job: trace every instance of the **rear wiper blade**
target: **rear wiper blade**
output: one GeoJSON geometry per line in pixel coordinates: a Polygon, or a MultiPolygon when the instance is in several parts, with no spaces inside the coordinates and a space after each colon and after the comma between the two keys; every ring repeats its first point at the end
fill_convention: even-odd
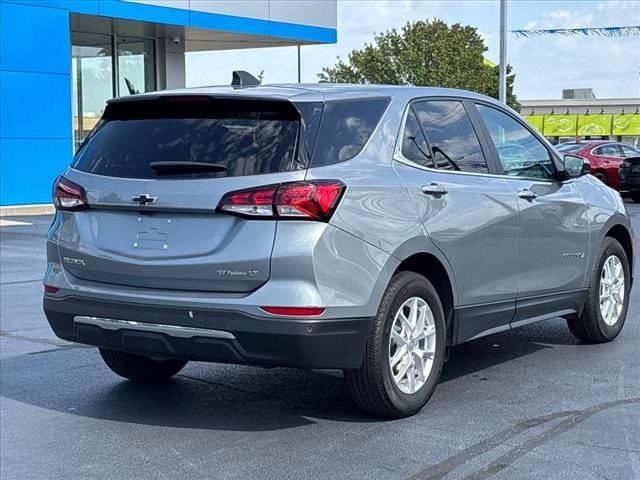
{"type": "Polygon", "coordinates": [[[204,162],[180,161],[156,161],[149,164],[150,168],[160,175],[205,172],[222,172],[227,170],[227,166],[220,164],[204,162]]]}

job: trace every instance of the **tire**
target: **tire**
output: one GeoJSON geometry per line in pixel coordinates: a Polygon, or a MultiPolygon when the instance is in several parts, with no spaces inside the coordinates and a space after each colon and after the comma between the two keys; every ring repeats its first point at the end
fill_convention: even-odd
{"type": "Polygon", "coordinates": [[[594,177],[601,181],[603,184],[608,185],[608,181],[606,176],[605,174],[601,172],[598,172],[594,174],[594,177]]]}
{"type": "Polygon", "coordinates": [[[445,318],[442,305],[435,288],[425,277],[413,272],[400,272],[393,277],[385,292],[376,316],[373,320],[365,348],[363,363],[358,369],[344,371],[349,393],[357,405],[366,412],[376,416],[398,418],[414,415],[427,403],[436,388],[444,361],[446,346],[445,341],[446,335],[445,318]],[[404,348],[414,347],[432,351],[432,355],[400,355],[403,351],[396,339],[408,332],[409,329],[399,331],[398,328],[407,324],[395,316],[403,306],[403,312],[410,312],[413,305],[420,305],[417,311],[428,312],[422,304],[428,306],[432,316],[424,318],[423,325],[431,324],[421,329],[417,327],[414,332],[422,331],[425,336],[424,340],[411,339],[404,344],[404,348]],[[400,371],[393,372],[390,364],[392,353],[402,359],[394,368],[403,369],[412,362],[407,359],[414,359],[416,365],[426,366],[423,372],[427,372],[428,359],[422,363],[418,358],[432,358],[428,373],[420,378],[413,375],[413,385],[411,385],[411,368],[407,371],[405,381],[397,384],[393,377],[393,373],[397,373],[401,379],[400,371]],[[395,333],[393,341],[391,331],[393,327],[395,333]],[[413,393],[407,391],[414,387],[413,393]]]}
{"type": "MultiPolygon", "coordinates": [[[[618,336],[624,324],[629,306],[630,272],[628,258],[620,243],[611,237],[606,237],[591,273],[590,281],[585,306],[581,316],[567,320],[569,328],[574,336],[585,343],[600,343],[612,341],[618,336]],[[601,307],[601,297],[600,292],[603,279],[605,264],[612,257],[619,261],[624,279],[621,307],[618,315],[614,314],[615,318],[604,316],[601,307]]],[[[620,297],[620,290],[617,294],[610,297],[616,300],[620,297]]],[[[602,306],[607,314],[606,304],[602,306]]],[[[606,285],[602,288],[607,289],[606,285]]]]}
{"type": "Polygon", "coordinates": [[[161,360],[155,360],[149,357],[100,348],[99,351],[106,365],[115,373],[120,376],[136,382],[153,383],[157,383],[166,381],[179,372],[187,363],[187,361],[173,359],[161,360]]]}
{"type": "Polygon", "coordinates": [[[635,192],[630,194],[631,199],[636,203],[640,203],[640,192],[635,192]]]}

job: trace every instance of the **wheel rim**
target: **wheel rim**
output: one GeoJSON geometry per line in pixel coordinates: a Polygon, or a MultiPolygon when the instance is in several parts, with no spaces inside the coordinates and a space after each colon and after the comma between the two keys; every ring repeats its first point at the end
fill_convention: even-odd
{"type": "Polygon", "coordinates": [[[436,329],[433,313],[426,301],[419,297],[411,297],[402,304],[396,313],[391,329],[389,345],[389,364],[393,381],[402,393],[413,394],[420,390],[426,382],[433,367],[436,345],[436,329]]]}
{"type": "Polygon", "coordinates": [[[611,255],[604,263],[601,274],[599,291],[600,301],[600,310],[603,321],[609,326],[613,326],[619,319],[624,305],[625,293],[625,281],[623,265],[620,259],[616,255],[611,255]]]}

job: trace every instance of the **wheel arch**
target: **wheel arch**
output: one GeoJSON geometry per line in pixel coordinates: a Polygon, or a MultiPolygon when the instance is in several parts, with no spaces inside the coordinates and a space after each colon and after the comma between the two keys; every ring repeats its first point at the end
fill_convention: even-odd
{"type": "Polygon", "coordinates": [[[613,238],[619,242],[623,248],[628,258],[630,271],[633,278],[634,256],[634,251],[635,251],[633,238],[629,230],[623,224],[615,224],[608,229],[605,237],[609,237],[613,238]]]}
{"type": "Polygon", "coordinates": [[[455,284],[452,278],[452,275],[444,263],[438,256],[426,251],[421,251],[411,254],[403,259],[398,266],[393,274],[403,271],[410,271],[422,275],[432,283],[437,292],[442,304],[445,316],[445,320],[447,325],[447,345],[453,344],[454,328],[454,310],[457,299],[455,284]]]}

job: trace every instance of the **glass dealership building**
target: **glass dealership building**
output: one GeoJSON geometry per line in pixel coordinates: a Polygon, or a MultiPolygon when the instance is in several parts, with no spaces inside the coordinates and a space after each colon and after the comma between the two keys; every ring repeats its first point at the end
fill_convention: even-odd
{"type": "Polygon", "coordinates": [[[336,0],[150,0],[0,0],[0,206],[50,204],[50,189],[53,179],[70,162],[74,151],[98,120],[108,99],[135,93],[185,86],[185,52],[328,43],[336,42],[336,0]]]}

